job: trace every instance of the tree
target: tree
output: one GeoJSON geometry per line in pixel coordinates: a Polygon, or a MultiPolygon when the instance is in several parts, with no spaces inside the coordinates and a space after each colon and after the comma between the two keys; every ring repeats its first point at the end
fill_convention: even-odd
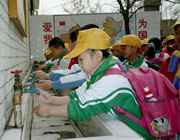
{"type": "Polygon", "coordinates": [[[144,4],[141,6],[139,6],[139,3],[140,1],[143,2],[143,0],[117,0],[118,3],[120,8],[119,12],[122,14],[124,21],[125,28],[126,34],[130,34],[129,23],[130,18],[139,10],[143,8],[151,6],[155,6],[160,3],[160,0],[152,0],[150,1],[144,0],[144,4]]]}
{"type": "Polygon", "coordinates": [[[162,15],[162,19],[178,19],[176,18],[180,17],[180,11],[179,13],[180,4],[180,0],[179,1],[177,0],[176,1],[164,0],[162,3],[162,9],[161,13],[162,15]]]}
{"type": "Polygon", "coordinates": [[[79,14],[94,13],[100,13],[101,11],[101,7],[99,1],[99,0],[94,4],[91,0],[64,0],[63,8],[66,13],[73,14],[79,14]]]}

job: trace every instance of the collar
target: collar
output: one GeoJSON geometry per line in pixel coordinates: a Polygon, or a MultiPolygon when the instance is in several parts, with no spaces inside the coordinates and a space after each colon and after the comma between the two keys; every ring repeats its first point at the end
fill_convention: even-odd
{"type": "Polygon", "coordinates": [[[91,73],[87,75],[87,80],[90,81],[91,76],[94,72],[95,74],[95,72],[98,68],[104,61],[104,59],[91,73]]]}
{"type": "Polygon", "coordinates": [[[155,53],[156,54],[160,53],[160,50],[156,50],[155,53]]]}
{"type": "Polygon", "coordinates": [[[140,67],[143,62],[143,58],[142,57],[138,55],[138,58],[134,63],[130,64],[129,62],[129,66],[136,67],[134,68],[140,67]]]}
{"type": "Polygon", "coordinates": [[[87,81],[87,85],[86,90],[90,87],[90,85],[94,83],[100,79],[101,79],[102,76],[103,78],[104,73],[111,67],[117,63],[113,60],[112,54],[102,62],[91,74],[90,76],[89,74],[89,81],[87,81]]]}
{"type": "Polygon", "coordinates": [[[68,51],[68,49],[66,47],[61,55],[60,54],[59,60],[60,60],[65,56],[68,51]]]}

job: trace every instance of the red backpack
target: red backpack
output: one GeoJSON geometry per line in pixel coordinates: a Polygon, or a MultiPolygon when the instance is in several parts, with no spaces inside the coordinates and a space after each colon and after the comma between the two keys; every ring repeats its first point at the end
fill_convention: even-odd
{"type": "MultiPolygon", "coordinates": [[[[123,72],[122,66],[120,65],[119,65],[122,71],[116,68],[110,68],[105,74],[105,75],[109,75],[118,74],[123,76],[127,78],[135,91],[136,99],[138,103],[141,110],[142,115],[142,119],[139,119],[126,111],[119,107],[114,107],[115,111],[120,118],[120,114],[124,114],[125,116],[141,126],[146,130],[147,130],[150,135],[155,138],[170,138],[174,137],[175,133],[180,133],[180,111],[177,96],[178,96],[178,92],[165,76],[154,70],[150,68],[145,67],[141,67],[137,69],[129,69],[128,72],[123,72]],[[144,93],[144,87],[148,87],[153,94],[153,97],[157,99],[156,101],[152,101],[146,100],[144,93]]],[[[124,119],[123,122],[125,121],[124,119]]]]}
{"type": "Polygon", "coordinates": [[[164,61],[164,53],[162,52],[161,51],[158,58],[155,58],[148,60],[148,62],[153,64],[153,63],[158,65],[161,66],[164,61]]]}

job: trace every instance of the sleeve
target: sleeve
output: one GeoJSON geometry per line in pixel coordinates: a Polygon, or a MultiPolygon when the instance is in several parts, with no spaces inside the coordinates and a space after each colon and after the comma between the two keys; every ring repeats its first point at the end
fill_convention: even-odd
{"type": "Polygon", "coordinates": [[[70,98],[71,99],[77,98],[77,95],[75,91],[71,91],[73,92],[69,93],[69,95],[68,95],[70,98]]]}
{"type": "MultiPolygon", "coordinates": [[[[129,88],[117,88],[117,85],[114,89],[113,85],[109,84],[109,82],[104,84],[100,83],[99,82],[98,88],[94,87],[90,89],[86,90],[86,93],[75,93],[77,94],[77,98],[74,98],[69,101],[67,110],[69,118],[73,119],[71,120],[76,120],[85,121],[89,120],[92,115],[97,115],[99,112],[106,113],[110,112],[111,110],[114,106],[118,106],[131,113],[139,118],[141,118],[141,112],[134,96],[134,92],[129,88]],[[104,90],[107,89],[109,90],[104,90]],[[113,87],[113,91],[112,89],[113,87]]],[[[124,85],[126,85],[125,81],[123,81],[124,85]]],[[[110,78],[108,78],[108,82],[110,78]]],[[[112,83],[114,82],[112,81],[111,81],[112,83]]],[[[78,92],[78,90],[75,91],[78,92]]]]}
{"type": "Polygon", "coordinates": [[[175,74],[174,74],[170,72],[168,72],[168,68],[170,60],[171,57],[170,57],[166,59],[161,66],[159,70],[160,73],[164,75],[172,82],[173,82],[175,74]]]}
{"type": "Polygon", "coordinates": [[[62,89],[73,88],[81,86],[86,80],[87,79],[80,79],[82,80],[71,81],[65,82],[67,83],[63,83],[59,80],[60,81],[52,81],[52,88],[56,90],[57,89],[62,89]]]}
{"type": "MultiPolygon", "coordinates": [[[[71,99],[68,104],[67,110],[68,114],[68,117],[73,120],[88,121],[90,118],[91,114],[92,113],[80,107],[77,100],[73,99],[71,99]]],[[[96,111],[96,115],[98,113],[97,109],[96,111]]]]}
{"type": "Polygon", "coordinates": [[[73,88],[81,86],[86,80],[85,73],[82,71],[78,71],[80,72],[68,75],[61,76],[60,75],[59,80],[55,81],[52,81],[52,85],[53,89],[62,89],[73,88]]]}
{"type": "Polygon", "coordinates": [[[51,81],[55,81],[59,80],[60,76],[61,77],[65,75],[60,73],[55,73],[51,72],[48,74],[50,75],[50,79],[51,81]]]}
{"type": "Polygon", "coordinates": [[[77,65],[79,64],[74,64],[71,68],[71,70],[67,69],[63,70],[62,69],[56,70],[51,71],[54,73],[60,73],[66,75],[74,73],[81,71],[81,68],[77,65]]]}
{"type": "Polygon", "coordinates": [[[100,112],[105,113],[111,112],[110,111],[114,106],[118,106],[122,108],[128,112],[131,113],[139,118],[141,118],[142,117],[141,112],[138,106],[134,101],[133,97],[127,93],[125,92],[117,95],[116,94],[116,98],[114,98],[108,102],[106,103],[103,101],[98,101],[94,104],[92,103],[91,105],[85,106],[87,105],[82,106],[78,99],[75,95],[71,95],[71,100],[69,101],[67,110],[69,118],[70,118],[73,120],[88,121],[92,115],[96,115],[100,112]]]}

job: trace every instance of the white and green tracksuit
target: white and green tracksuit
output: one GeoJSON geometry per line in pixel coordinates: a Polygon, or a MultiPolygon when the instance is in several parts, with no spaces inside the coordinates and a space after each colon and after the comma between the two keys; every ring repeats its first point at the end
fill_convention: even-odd
{"type": "Polygon", "coordinates": [[[144,58],[141,58],[143,57],[138,55],[138,59],[133,63],[131,64],[129,60],[130,59],[125,59],[122,63],[126,68],[127,69],[131,69],[138,68],[143,66],[148,67],[148,65],[144,60],[144,58]]]}
{"type": "MultiPolygon", "coordinates": [[[[69,101],[67,110],[69,118],[73,120],[77,120],[86,121],[90,119],[91,115],[96,115],[100,112],[105,113],[110,113],[114,116],[118,118],[114,111],[113,107],[118,106],[139,118],[141,118],[142,117],[141,112],[138,105],[136,101],[136,98],[133,90],[128,80],[124,77],[120,75],[110,75],[104,76],[104,74],[110,67],[119,69],[119,67],[112,58],[112,54],[101,64],[95,72],[91,75],[90,80],[86,79],[88,80],[80,87],[76,90],[69,94],[70,98],[70,101],[69,101]]],[[[137,127],[137,132],[144,136],[149,136],[147,132],[141,127],[123,115],[121,115],[122,118],[127,121],[127,123],[131,128],[136,127],[137,127]]]]}

